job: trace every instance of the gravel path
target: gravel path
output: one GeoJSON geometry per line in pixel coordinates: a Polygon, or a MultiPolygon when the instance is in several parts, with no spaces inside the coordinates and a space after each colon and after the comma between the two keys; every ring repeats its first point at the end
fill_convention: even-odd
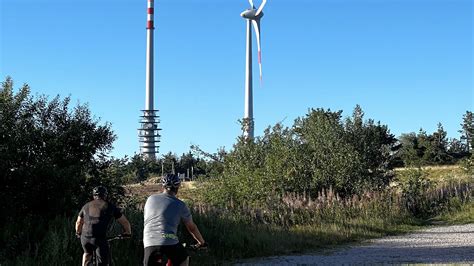
{"type": "Polygon", "coordinates": [[[432,227],[410,234],[398,236],[387,237],[368,241],[356,246],[339,249],[324,253],[293,256],[270,257],[243,263],[237,265],[351,265],[373,265],[396,264],[445,264],[470,265],[474,263],[474,224],[466,224],[468,225],[432,227]]]}

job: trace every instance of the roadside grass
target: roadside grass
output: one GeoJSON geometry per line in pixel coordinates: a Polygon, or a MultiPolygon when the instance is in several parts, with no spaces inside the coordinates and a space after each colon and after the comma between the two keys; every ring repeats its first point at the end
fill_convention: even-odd
{"type": "Polygon", "coordinates": [[[212,223],[206,218],[200,217],[198,222],[201,230],[210,244],[210,250],[206,253],[197,253],[192,258],[193,265],[205,265],[229,263],[248,258],[290,254],[298,254],[306,252],[324,252],[325,250],[363,240],[395,234],[405,233],[417,229],[420,225],[413,220],[413,224],[400,224],[388,223],[382,219],[369,221],[354,220],[337,223],[324,223],[309,225],[297,225],[286,228],[281,226],[256,224],[252,225],[224,219],[212,219],[212,223]]]}
{"type": "MultiPolygon", "coordinates": [[[[400,197],[392,193],[368,193],[360,197],[354,197],[350,199],[341,199],[330,190],[321,193],[317,198],[311,199],[293,194],[285,195],[281,202],[285,204],[271,205],[263,205],[257,208],[246,205],[221,208],[217,208],[204,205],[192,205],[194,219],[211,247],[210,251],[206,254],[198,254],[192,259],[197,265],[212,264],[217,264],[249,258],[310,252],[322,252],[331,248],[373,238],[405,233],[421,228],[425,220],[418,219],[410,215],[405,209],[400,207],[400,197]]],[[[183,238],[191,241],[189,236],[183,238]]]]}
{"type": "Polygon", "coordinates": [[[449,211],[442,214],[434,218],[434,221],[441,222],[445,224],[453,225],[458,224],[463,224],[474,223],[474,202],[470,202],[469,204],[463,205],[459,207],[459,209],[449,211]]]}
{"type": "MultiPolygon", "coordinates": [[[[309,200],[293,195],[288,195],[286,206],[276,205],[274,212],[258,213],[259,209],[243,206],[237,206],[233,209],[221,209],[203,205],[193,205],[193,218],[210,245],[209,251],[192,254],[192,265],[220,265],[247,258],[325,250],[336,246],[343,245],[366,239],[408,232],[422,226],[422,221],[412,218],[402,209],[397,207],[398,202],[387,196],[382,202],[382,196],[371,194],[364,198],[355,198],[350,201],[345,201],[332,195],[329,190],[318,199],[309,200]]],[[[75,218],[59,217],[52,221],[46,221],[30,226],[45,232],[45,236],[38,242],[33,242],[29,248],[15,258],[0,262],[1,265],[77,265],[81,259],[82,249],[73,229],[75,218]]],[[[124,211],[133,227],[133,239],[112,242],[113,265],[140,265],[143,258],[143,212],[131,206],[124,211]]],[[[195,243],[181,226],[180,231],[180,239],[189,244],[195,243]]],[[[120,233],[120,227],[115,221],[108,235],[120,233]]],[[[27,233],[34,230],[29,227],[24,229],[27,233]]]]}
{"type": "Polygon", "coordinates": [[[443,184],[451,182],[466,182],[473,181],[473,177],[468,174],[458,165],[451,165],[447,166],[429,166],[418,168],[399,168],[395,169],[396,176],[395,180],[402,181],[406,179],[409,172],[413,170],[420,169],[426,174],[428,178],[438,184],[443,184]]]}
{"type": "MultiPolygon", "coordinates": [[[[362,195],[344,199],[340,198],[330,190],[324,191],[312,198],[306,195],[289,194],[281,196],[279,200],[252,207],[246,204],[215,207],[198,201],[198,192],[194,185],[184,186],[179,195],[184,196],[189,203],[196,223],[210,246],[209,251],[192,254],[191,265],[216,265],[227,264],[249,258],[310,252],[321,252],[339,246],[374,238],[411,232],[429,223],[434,216],[437,221],[453,224],[474,222],[474,213],[473,192],[470,185],[470,179],[454,168],[432,170],[428,177],[438,180],[436,187],[424,194],[422,202],[431,210],[430,217],[417,217],[409,211],[403,198],[396,190],[381,192],[368,192],[362,195]],[[456,176],[456,181],[452,181],[452,176],[456,176]]],[[[21,221],[2,229],[2,237],[10,240],[11,246],[0,252],[0,265],[78,265],[81,259],[82,249],[79,242],[75,237],[73,228],[75,217],[58,217],[52,221],[21,221]],[[27,234],[26,239],[40,239],[27,243],[15,243],[17,234],[27,234]],[[8,257],[9,249],[18,256],[8,257]],[[18,248],[24,248],[19,253],[18,248]]],[[[143,213],[141,209],[146,195],[129,193],[125,214],[132,225],[133,239],[112,242],[113,265],[141,265],[143,257],[143,213]]],[[[181,225],[179,238],[190,245],[194,243],[191,237],[181,225]]],[[[154,193],[158,191],[155,184],[150,188],[141,185],[135,189],[141,193],[154,193]]],[[[114,235],[121,231],[120,226],[115,222],[108,235],[114,235]]]]}

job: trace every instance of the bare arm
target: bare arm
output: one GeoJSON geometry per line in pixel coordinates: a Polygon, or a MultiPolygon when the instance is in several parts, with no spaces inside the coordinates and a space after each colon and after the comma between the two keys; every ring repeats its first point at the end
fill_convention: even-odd
{"type": "Polygon", "coordinates": [[[184,222],[184,223],[186,227],[189,232],[193,237],[200,245],[205,243],[205,241],[202,236],[198,228],[191,218],[190,220],[184,222]]]}
{"type": "Polygon", "coordinates": [[[116,220],[120,223],[124,230],[123,234],[126,234],[131,235],[131,226],[129,222],[125,216],[126,215],[122,215],[121,217],[116,220]]]}
{"type": "Polygon", "coordinates": [[[77,235],[80,235],[82,233],[82,229],[84,222],[83,218],[79,216],[78,217],[75,224],[75,230],[77,235]]]}

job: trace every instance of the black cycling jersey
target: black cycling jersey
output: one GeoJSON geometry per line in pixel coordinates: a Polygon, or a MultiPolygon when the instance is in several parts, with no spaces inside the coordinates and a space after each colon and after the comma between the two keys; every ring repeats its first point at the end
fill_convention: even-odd
{"type": "Polygon", "coordinates": [[[101,199],[96,199],[85,204],[82,208],[79,214],[80,217],[83,218],[84,223],[82,229],[81,236],[91,238],[105,238],[107,230],[108,225],[113,217],[117,219],[122,216],[121,210],[113,204],[108,202],[101,199]]]}

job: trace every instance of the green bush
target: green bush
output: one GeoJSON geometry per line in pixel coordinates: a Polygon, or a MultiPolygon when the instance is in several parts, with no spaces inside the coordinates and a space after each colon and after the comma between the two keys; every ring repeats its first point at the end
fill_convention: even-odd
{"type": "Polygon", "coordinates": [[[460,164],[462,168],[465,172],[467,174],[471,176],[472,177],[474,177],[474,153],[472,153],[470,157],[462,159],[460,162],[460,164]]]}
{"type": "Polygon", "coordinates": [[[416,216],[421,216],[427,213],[428,207],[425,197],[426,193],[433,187],[433,183],[428,178],[425,172],[420,169],[414,170],[408,170],[406,177],[402,183],[402,195],[405,201],[406,206],[409,211],[416,216]]]}
{"type": "MultiPolygon", "coordinates": [[[[219,265],[232,262],[238,259],[263,256],[280,255],[296,252],[304,252],[365,239],[406,232],[423,224],[424,220],[417,218],[407,207],[403,194],[393,191],[366,192],[351,197],[341,198],[332,189],[320,191],[317,195],[290,193],[280,195],[276,200],[257,206],[244,202],[238,204],[229,202],[224,206],[217,207],[204,203],[195,203],[190,205],[194,220],[205,238],[210,244],[209,252],[192,253],[191,265],[219,265]]],[[[77,265],[81,259],[82,250],[78,240],[74,238],[74,217],[70,218],[60,216],[54,219],[33,220],[31,217],[4,229],[2,237],[10,240],[8,249],[2,249],[0,255],[0,265],[77,265]],[[20,239],[38,239],[26,247],[20,239]],[[13,251],[16,256],[5,259],[5,252],[13,251]],[[23,236],[15,237],[21,231],[23,236]],[[36,234],[45,235],[40,239],[36,234]]],[[[415,189],[415,183],[422,183],[420,173],[413,173],[412,191],[424,191],[420,197],[430,204],[425,205],[425,211],[433,217],[443,212],[449,213],[455,209],[466,206],[474,196],[472,186],[467,183],[450,184],[429,189],[415,189]]],[[[112,252],[115,265],[139,265],[143,258],[143,212],[135,207],[135,200],[126,200],[130,203],[124,211],[132,226],[133,237],[129,240],[112,242],[112,252]]],[[[179,238],[190,245],[195,242],[182,225],[179,230],[179,238]]],[[[110,230],[109,235],[114,235],[121,232],[120,225],[115,222],[110,230]]]]}
{"type": "Polygon", "coordinates": [[[315,194],[324,189],[332,188],[336,193],[345,197],[360,193],[367,190],[381,190],[386,187],[393,176],[391,169],[392,152],[395,148],[395,138],[389,132],[386,126],[376,124],[371,120],[363,122],[363,111],[357,106],[352,118],[347,118],[343,123],[341,111],[336,112],[320,109],[311,109],[305,117],[297,118],[292,128],[288,128],[278,124],[265,130],[264,135],[251,140],[240,137],[232,150],[224,157],[224,167],[222,175],[205,186],[206,193],[205,198],[216,204],[221,204],[246,202],[248,204],[258,205],[264,202],[269,202],[279,195],[290,192],[315,194]]]}
{"type": "MultiPolygon", "coordinates": [[[[109,123],[101,124],[92,115],[87,105],[77,105],[71,109],[69,96],[61,100],[59,96],[52,99],[42,96],[31,97],[29,85],[25,85],[15,94],[11,78],[7,78],[0,86],[0,178],[2,182],[0,189],[0,227],[6,237],[0,239],[1,256],[14,257],[21,253],[22,249],[29,250],[35,249],[35,245],[46,235],[46,231],[36,230],[33,224],[36,220],[45,222],[61,215],[70,216],[91,197],[92,188],[99,184],[108,186],[112,200],[119,200],[124,194],[121,179],[111,171],[111,162],[106,155],[110,150],[115,137],[109,123]]],[[[39,223],[38,227],[44,229],[39,223]]]]}

